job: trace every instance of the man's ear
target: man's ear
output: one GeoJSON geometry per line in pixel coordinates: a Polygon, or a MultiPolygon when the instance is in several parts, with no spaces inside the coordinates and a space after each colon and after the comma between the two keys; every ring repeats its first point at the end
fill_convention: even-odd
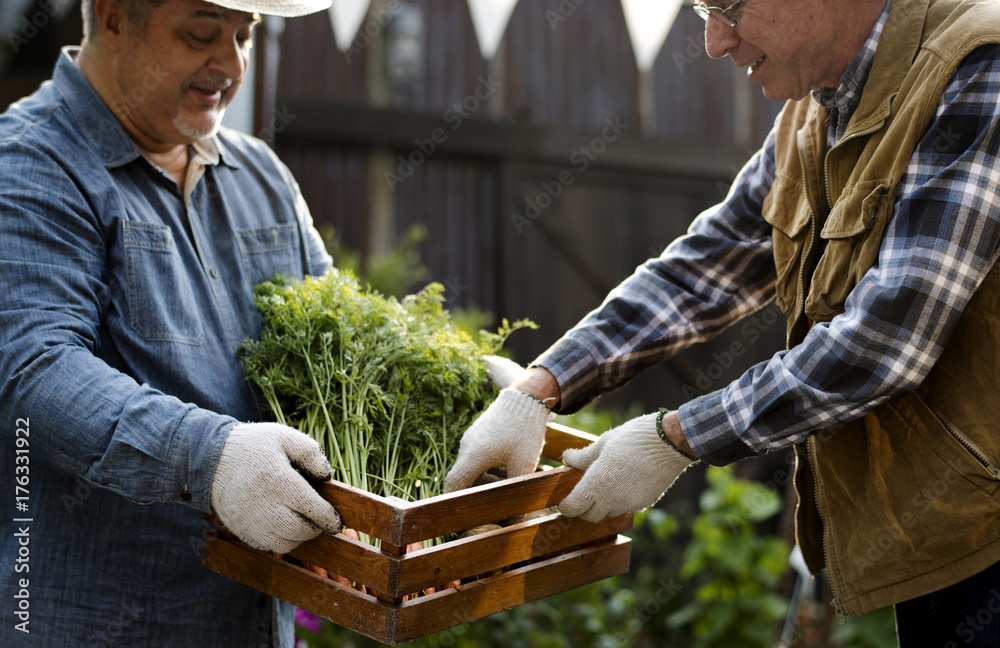
{"type": "Polygon", "coordinates": [[[95,0],[96,30],[106,47],[117,53],[121,50],[120,40],[124,30],[124,26],[127,21],[123,0],[95,0]]]}

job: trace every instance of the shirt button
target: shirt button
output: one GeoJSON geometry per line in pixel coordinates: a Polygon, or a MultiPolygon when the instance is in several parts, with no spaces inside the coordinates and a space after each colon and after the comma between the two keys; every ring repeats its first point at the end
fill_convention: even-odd
{"type": "Polygon", "coordinates": [[[213,267],[214,268],[210,268],[209,272],[212,278],[218,278],[219,274],[217,269],[213,267]]]}
{"type": "Polygon", "coordinates": [[[188,502],[192,500],[192,496],[190,492],[185,488],[185,489],[180,495],[180,499],[186,502],[188,502]]]}

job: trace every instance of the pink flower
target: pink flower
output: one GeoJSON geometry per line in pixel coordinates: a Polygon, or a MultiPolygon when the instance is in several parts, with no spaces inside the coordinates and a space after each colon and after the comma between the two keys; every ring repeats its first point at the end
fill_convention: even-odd
{"type": "Polygon", "coordinates": [[[294,618],[296,625],[310,632],[320,632],[322,625],[322,621],[320,617],[311,612],[301,609],[296,609],[294,618]]]}

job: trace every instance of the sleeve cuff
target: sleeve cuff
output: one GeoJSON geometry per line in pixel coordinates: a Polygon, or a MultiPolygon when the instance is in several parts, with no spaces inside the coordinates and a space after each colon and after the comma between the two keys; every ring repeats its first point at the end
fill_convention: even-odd
{"type": "Polygon", "coordinates": [[[207,513],[211,511],[211,488],[220,454],[230,431],[237,421],[231,418],[200,409],[192,409],[184,418],[171,447],[171,464],[175,469],[165,484],[165,491],[162,495],[162,501],[181,503],[207,513]]]}
{"type": "Polygon", "coordinates": [[[554,376],[560,388],[560,402],[556,411],[561,414],[574,414],[593,399],[588,395],[599,393],[599,365],[587,348],[574,339],[562,338],[529,365],[544,368],[554,376]]]}
{"type": "Polygon", "coordinates": [[[723,390],[719,390],[687,402],[679,408],[678,415],[687,440],[696,456],[709,465],[723,466],[757,455],[753,448],[746,443],[735,431],[726,413],[723,401],[723,390]]]}

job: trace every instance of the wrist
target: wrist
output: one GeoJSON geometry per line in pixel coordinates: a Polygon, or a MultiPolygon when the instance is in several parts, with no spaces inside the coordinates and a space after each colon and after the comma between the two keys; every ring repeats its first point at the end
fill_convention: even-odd
{"type": "Polygon", "coordinates": [[[554,376],[546,369],[539,367],[530,367],[524,377],[514,382],[509,386],[531,396],[544,404],[551,410],[556,410],[560,401],[560,390],[559,385],[554,376]]]}
{"type": "Polygon", "coordinates": [[[534,401],[544,406],[547,410],[552,411],[552,405],[554,401],[554,397],[549,397],[548,399],[544,399],[529,392],[522,390],[518,390],[534,401]]]}
{"type": "Polygon", "coordinates": [[[666,408],[661,408],[656,419],[656,424],[657,432],[661,439],[679,453],[692,461],[698,461],[692,449],[687,441],[679,422],[679,417],[676,411],[672,411],[666,408]]]}

